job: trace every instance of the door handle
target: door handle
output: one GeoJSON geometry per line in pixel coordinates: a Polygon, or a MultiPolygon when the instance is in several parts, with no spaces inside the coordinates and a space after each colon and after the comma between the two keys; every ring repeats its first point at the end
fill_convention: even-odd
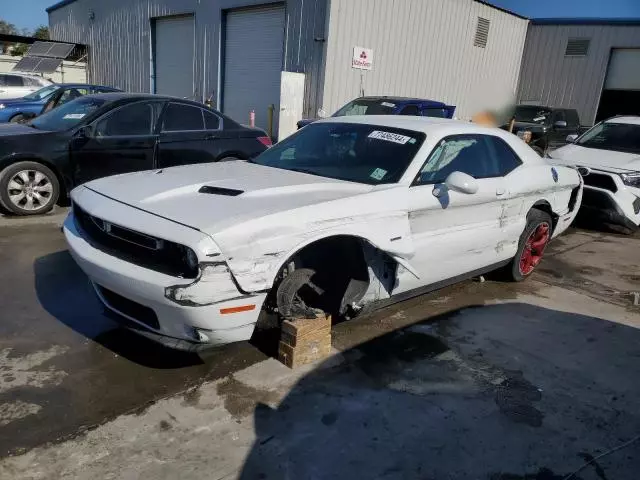
{"type": "Polygon", "coordinates": [[[211,134],[205,136],[205,140],[213,140],[217,138],[215,135],[211,134]]]}
{"type": "Polygon", "coordinates": [[[505,188],[501,187],[498,187],[496,190],[496,196],[501,196],[505,194],[506,192],[505,188]]]}

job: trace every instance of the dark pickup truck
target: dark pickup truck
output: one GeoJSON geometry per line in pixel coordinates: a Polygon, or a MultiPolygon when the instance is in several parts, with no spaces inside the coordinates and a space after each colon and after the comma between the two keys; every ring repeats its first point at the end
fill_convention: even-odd
{"type": "MultiPolygon", "coordinates": [[[[514,116],[515,121],[512,132],[517,135],[523,137],[524,132],[530,132],[531,140],[527,143],[542,156],[548,151],[559,147],[567,143],[567,136],[572,135],[577,135],[588,129],[581,127],[577,111],[575,109],[557,108],[543,106],[517,105],[514,116]]],[[[509,130],[509,122],[500,128],[509,130]]]]}

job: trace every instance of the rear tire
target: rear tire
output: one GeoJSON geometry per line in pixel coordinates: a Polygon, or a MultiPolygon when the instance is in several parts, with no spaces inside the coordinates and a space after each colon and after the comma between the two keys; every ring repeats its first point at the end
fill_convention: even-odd
{"type": "Polygon", "coordinates": [[[512,281],[518,282],[522,281],[531,275],[542,259],[545,250],[551,238],[553,226],[552,219],[550,215],[538,209],[532,209],[527,216],[527,224],[525,229],[520,238],[518,248],[516,255],[506,268],[507,277],[512,281]]]}
{"type": "Polygon", "coordinates": [[[57,177],[53,171],[40,163],[28,161],[22,161],[10,165],[0,172],[0,205],[12,214],[22,216],[27,216],[43,214],[53,209],[59,199],[60,187],[57,177]]]}

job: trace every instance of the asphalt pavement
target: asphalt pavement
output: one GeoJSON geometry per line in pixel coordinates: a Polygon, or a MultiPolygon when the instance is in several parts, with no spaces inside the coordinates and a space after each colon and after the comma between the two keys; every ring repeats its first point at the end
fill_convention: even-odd
{"type": "MultiPolygon", "coordinates": [[[[269,337],[218,348],[200,356],[167,350],[117,327],[104,313],[85,277],[69,256],[59,227],[65,214],[64,210],[39,219],[0,218],[0,457],[0,478],[424,478],[563,479],[580,466],[640,435],[639,383],[640,365],[640,306],[634,305],[634,292],[640,290],[640,238],[575,229],[554,242],[538,273],[529,281],[516,285],[493,281],[469,281],[333,327],[334,355],[327,361],[292,372],[268,357],[274,345],[269,337]]],[[[633,442],[585,468],[573,478],[633,479],[640,466],[640,444],[633,442]]]]}

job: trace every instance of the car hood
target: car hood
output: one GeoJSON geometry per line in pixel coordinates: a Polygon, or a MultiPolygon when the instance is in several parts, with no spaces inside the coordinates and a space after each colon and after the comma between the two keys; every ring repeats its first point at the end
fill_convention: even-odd
{"type": "Polygon", "coordinates": [[[242,222],[314,204],[369,192],[374,188],[368,185],[360,184],[268,167],[241,161],[233,161],[210,164],[194,165],[113,176],[89,182],[85,187],[115,200],[213,235],[242,222]]]}
{"type": "Polygon", "coordinates": [[[6,123],[4,124],[0,124],[0,137],[22,136],[23,135],[50,133],[51,132],[47,132],[33,128],[25,124],[13,123],[6,123]]]}
{"type": "Polygon", "coordinates": [[[29,106],[33,106],[42,105],[42,102],[34,101],[30,100],[26,100],[23,98],[18,98],[16,99],[4,99],[0,100],[0,104],[6,105],[5,108],[9,108],[29,106]]]}
{"type": "Polygon", "coordinates": [[[640,171],[640,155],[635,154],[590,148],[583,147],[575,144],[571,144],[560,148],[550,153],[550,157],[557,163],[573,166],[583,166],[610,171],[617,173],[632,171],[640,171]]]}

